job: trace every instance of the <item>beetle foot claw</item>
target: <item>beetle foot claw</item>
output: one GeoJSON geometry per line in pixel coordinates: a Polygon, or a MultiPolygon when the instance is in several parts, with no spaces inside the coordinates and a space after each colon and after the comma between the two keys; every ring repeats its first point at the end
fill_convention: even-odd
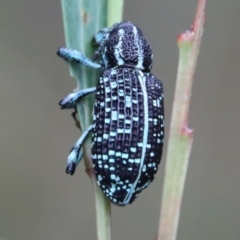
{"type": "Polygon", "coordinates": [[[72,162],[73,163],[68,164],[66,168],[66,174],[70,174],[72,176],[75,172],[76,167],[76,163],[72,162]]]}

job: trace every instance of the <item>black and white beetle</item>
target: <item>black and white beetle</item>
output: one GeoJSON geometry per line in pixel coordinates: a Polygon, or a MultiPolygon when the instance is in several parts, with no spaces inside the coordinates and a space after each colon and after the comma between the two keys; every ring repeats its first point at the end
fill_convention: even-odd
{"type": "Polygon", "coordinates": [[[93,57],[92,61],[78,51],[64,48],[60,48],[57,53],[61,57],[68,61],[72,61],[81,64],[98,69],[104,69],[96,87],[80,90],[70,94],[58,103],[62,109],[69,108],[74,108],[77,102],[84,96],[90,93],[96,92],[96,96],[93,114],[93,124],[82,135],[72,149],[68,158],[68,163],[66,173],[73,175],[76,167],[82,157],[81,149],[84,141],[90,132],[92,132],[92,157],[94,170],[98,184],[104,193],[111,201],[114,205],[124,206],[133,202],[140,192],[152,182],[157,171],[161,158],[163,145],[164,131],[164,111],[163,86],[161,82],[154,76],[150,72],[152,65],[153,55],[149,44],[138,27],[130,22],[123,22],[115,24],[109,28],[105,28],[101,30],[94,36],[94,40],[99,46],[93,57]],[[101,58],[100,64],[94,61],[100,56],[101,58]]]}

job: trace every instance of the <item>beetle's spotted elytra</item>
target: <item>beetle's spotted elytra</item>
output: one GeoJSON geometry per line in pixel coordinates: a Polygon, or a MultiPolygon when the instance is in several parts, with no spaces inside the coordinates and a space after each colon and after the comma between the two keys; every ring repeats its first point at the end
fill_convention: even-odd
{"type": "Polygon", "coordinates": [[[97,86],[72,93],[59,102],[62,109],[69,108],[75,108],[77,102],[83,97],[91,93],[96,92],[93,114],[93,123],[81,136],[70,152],[66,170],[67,173],[73,175],[76,167],[82,157],[82,146],[87,136],[92,132],[92,156],[93,166],[97,182],[104,193],[114,205],[124,206],[132,203],[141,191],[147,187],[153,180],[158,168],[161,159],[164,135],[164,106],[163,85],[150,71],[152,67],[153,56],[151,48],[149,44],[138,27],[130,22],[122,22],[115,24],[109,28],[104,28],[94,35],[94,41],[99,46],[97,50],[94,54],[92,60],[75,50],[63,48],[59,48],[57,54],[66,60],[75,62],[90,67],[102,70],[97,86]],[[95,61],[100,58],[99,62],[95,61]]]}

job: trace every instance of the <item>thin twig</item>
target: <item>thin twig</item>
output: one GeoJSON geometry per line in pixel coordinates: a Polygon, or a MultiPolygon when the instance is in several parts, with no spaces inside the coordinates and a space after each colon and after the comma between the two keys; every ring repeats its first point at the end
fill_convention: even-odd
{"type": "Polygon", "coordinates": [[[166,165],[164,186],[158,234],[156,240],[176,240],[179,219],[183,192],[186,176],[190,153],[191,152],[193,137],[193,131],[188,128],[188,119],[191,94],[193,79],[203,30],[204,18],[204,12],[206,0],[199,0],[194,23],[191,30],[179,35],[178,39],[179,53],[179,62],[174,100],[171,120],[166,165]]]}

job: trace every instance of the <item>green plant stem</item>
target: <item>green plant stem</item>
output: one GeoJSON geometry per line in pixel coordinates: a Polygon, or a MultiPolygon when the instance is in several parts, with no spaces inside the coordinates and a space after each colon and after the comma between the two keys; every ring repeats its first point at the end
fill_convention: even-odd
{"type": "Polygon", "coordinates": [[[122,20],[123,10],[124,0],[108,0],[108,26],[110,26],[116,23],[121,21],[122,20]]]}
{"type": "Polygon", "coordinates": [[[162,202],[157,240],[176,240],[179,219],[184,186],[190,154],[192,146],[193,136],[193,131],[188,128],[188,119],[189,109],[193,79],[197,59],[203,30],[204,18],[204,12],[206,0],[199,0],[194,23],[192,29],[182,34],[178,37],[179,55],[179,61],[175,93],[170,128],[166,164],[162,202]]]}
{"type": "MultiPolygon", "coordinates": [[[[94,49],[91,43],[92,36],[101,29],[111,25],[116,22],[121,21],[123,9],[123,0],[118,0],[114,1],[108,0],[61,0],[65,35],[67,47],[78,50],[87,56],[91,57],[95,49],[94,49]]],[[[86,172],[90,178],[93,185],[95,199],[95,203],[97,227],[97,234],[98,240],[111,240],[111,229],[110,225],[111,209],[110,201],[104,195],[97,184],[92,166],[91,149],[91,136],[86,141],[83,148],[84,154],[84,161],[86,168],[86,172]]],[[[96,86],[99,76],[99,72],[81,65],[70,63],[70,75],[76,79],[78,88],[82,89],[96,86]]],[[[80,103],[77,106],[78,115],[82,132],[86,130],[88,126],[92,124],[92,111],[94,103],[94,93],[82,99],[80,103]]]]}

